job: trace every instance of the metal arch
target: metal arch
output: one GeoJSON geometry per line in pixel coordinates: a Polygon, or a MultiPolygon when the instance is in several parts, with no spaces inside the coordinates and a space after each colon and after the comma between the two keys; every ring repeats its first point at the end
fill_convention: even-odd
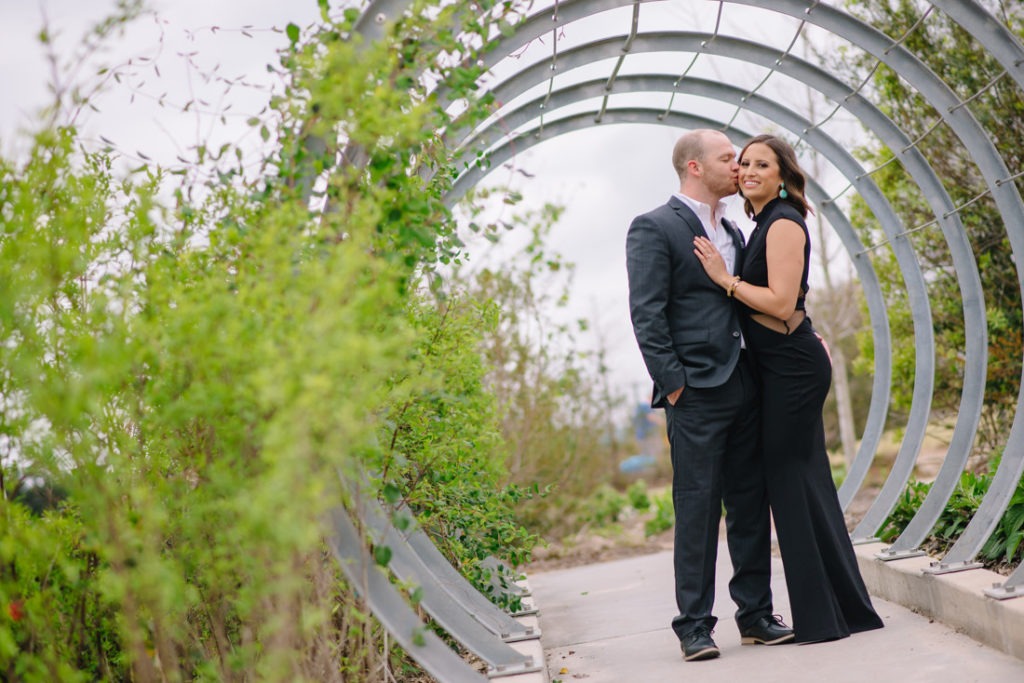
{"type": "MultiPolygon", "coordinates": [[[[949,87],[911,53],[869,25],[833,7],[803,0],[775,0],[767,7],[762,0],[719,0],[725,2],[758,7],[789,15],[820,27],[860,47],[891,67],[916,89],[940,114],[960,140],[979,168],[1007,226],[1007,233],[1014,254],[1024,254],[1024,206],[1014,183],[999,182],[1010,175],[1004,162],[984,130],[949,87]]],[[[971,562],[994,529],[1010,500],[1024,470],[1024,377],[1022,377],[1016,412],[1002,460],[988,492],[965,531],[934,571],[939,572],[977,567],[971,562]]],[[[562,0],[558,7],[558,25],[564,25],[566,16],[577,18],[631,3],[627,0],[616,3],[606,0],[562,0]]],[[[520,25],[510,41],[499,41],[499,45],[524,44],[541,34],[533,35],[539,27],[539,13],[520,25]]],[[[895,464],[883,488],[883,493],[891,493],[893,488],[902,488],[909,474],[900,483],[893,479],[896,469],[895,464]]],[[[1024,296],[1024,271],[1018,269],[1018,282],[1024,296]]],[[[882,518],[886,517],[896,503],[894,498],[882,518]]],[[[985,11],[976,6],[972,11],[979,16],[985,11]]],[[[874,504],[883,499],[881,493],[874,504]]]]}
{"type": "MultiPolygon", "coordinates": [[[[859,449],[845,480],[839,491],[841,506],[846,509],[865,479],[884,431],[890,393],[891,375],[890,339],[879,339],[876,334],[876,371],[873,376],[872,397],[859,449]],[[885,356],[883,365],[880,354],[885,356]]],[[[742,49],[740,60],[772,66],[777,58],[777,52],[756,44],[739,40],[718,38],[711,43],[709,34],[682,32],[665,32],[639,35],[632,41],[631,52],[684,51],[702,47],[709,53],[724,53],[731,48],[742,49]]],[[[559,63],[568,71],[618,51],[625,40],[625,36],[613,36],[559,53],[559,63]]],[[[539,62],[518,72],[490,89],[497,101],[509,99],[543,81],[547,77],[548,63],[539,62]]],[[[797,75],[807,77],[810,85],[840,100],[850,92],[848,87],[806,62],[798,62],[804,69],[796,69],[797,75]],[[816,80],[827,84],[824,89],[816,80]]],[[[875,109],[870,109],[898,132],[898,128],[875,109]]],[[[935,177],[935,184],[940,188],[935,196],[944,196],[945,192],[935,177]]],[[[980,395],[975,411],[980,412],[980,395]]],[[[976,423],[969,427],[972,437],[976,423]]],[[[858,253],[863,247],[858,248],[850,254],[858,253]]],[[[932,171],[926,163],[923,168],[932,171]]],[[[982,362],[982,378],[985,369],[982,362]]]]}
{"type": "MultiPolygon", "coordinates": [[[[912,246],[899,230],[900,221],[886,198],[860,164],[840,145],[801,116],[759,95],[749,95],[747,91],[715,82],[692,78],[677,82],[674,76],[654,75],[635,76],[618,76],[618,93],[672,91],[705,97],[747,108],[799,134],[803,133],[810,144],[824,154],[860,192],[876,215],[892,246],[906,283],[915,333],[916,366],[912,405],[904,439],[887,482],[853,533],[855,541],[870,538],[889,514],[912,471],[926,432],[934,386],[934,336],[926,285],[912,246]]],[[[543,97],[551,111],[583,99],[601,96],[605,85],[604,78],[568,86],[543,97]]],[[[502,117],[502,122],[514,130],[537,116],[538,99],[523,105],[502,117]]]]}
{"type": "MultiPolygon", "coordinates": [[[[861,281],[876,342],[875,369],[873,380],[874,395],[887,397],[891,380],[891,338],[884,299],[878,279],[866,251],[846,217],[813,178],[808,178],[808,194],[827,218],[852,259],[861,281]]],[[[637,123],[674,125],[686,128],[720,128],[737,144],[741,144],[752,136],[730,125],[723,128],[723,122],[671,111],[668,121],[662,119],[663,109],[607,109],[603,120],[613,123],[637,123]]],[[[523,143],[517,150],[527,149],[541,140],[540,128],[522,134],[515,140],[506,140],[490,151],[488,159],[495,164],[501,164],[517,152],[516,143],[523,143]]],[[[577,130],[583,125],[592,123],[592,114],[578,114],[547,123],[542,131],[552,137],[577,130]]],[[[445,201],[452,205],[472,186],[476,184],[489,169],[474,166],[456,180],[445,201]]]]}
{"type": "Polygon", "coordinates": [[[411,7],[413,0],[373,0],[362,12],[353,25],[353,32],[361,34],[366,42],[376,41],[384,36],[384,26],[393,21],[411,7]]]}
{"type": "Polygon", "coordinates": [[[974,0],[927,0],[934,6],[940,9],[975,38],[1003,67],[1020,88],[1024,91],[1024,50],[1016,36],[1000,23],[985,9],[974,0]]]}
{"type": "MultiPolygon", "coordinates": [[[[1005,165],[983,130],[961,104],[944,83],[932,74],[902,47],[895,46],[877,31],[851,17],[826,6],[780,0],[766,8],[799,18],[822,27],[871,52],[882,61],[890,65],[938,109],[968,150],[972,151],[1004,219],[1008,224],[1007,233],[1014,252],[1021,253],[1022,239],[1022,208],[1019,195],[1012,183],[998,182],[1007,176],[1005,165]]],[[[954,568],[958,564],[968,564],[962,557],[973,558],[993,529],[1006,505],[1024,466],[1021,438],[1021,408],[1024,401],[1024,382],[1018,398],[1017,408],[1003,460],[989,492],[967,530],[947,556],[942,568],[954,568]]],[[[962,9],[976,19],[991,16],[973,2],[962,9]]],[[[580,15],[591,14],[626,3],[590,2],[591,10],[580,15]]],[[[583,3],[564,0],[559,9],[562,19],[570,19],[568,10],[583,3]]],[[[742,4],[764,6],[763,2],[731,0],[742,4]]],[[[1024,290],[1024,275],[1018,271],[1018,280],[1024,290]]],[[[1019,81],[1017,72],[1007,69],[1019,81]]]]}
{"type": "MultiPolygon", "coordinates": [[[[894,45],[881,33],[872,27],[831,7],[792,0],[775,0],[771,9],[808,21],[857,45],[891,67],[932,104],[960,140],[979,168],[1007,226],[1007,233],[1013,254],[1024,254],[1024,205],[1014,183],[1001,182],[1010,175],[1003,160],[982,127],[946,84],[902,46],[894,45]]],[[[1024,470],[1024,376],[1022,378],[1015,414],[1002,459],[988,491],[967,528],[941,561],[929,571],[936,573],[980,567],[973,560],[991,534],[1009,503],[1024,470]]],[[[1018,283],[1024,296],[1024,269],[1017,268],[1018,283]]],[[[741,4],[756,4],[756,0],[727,0],[741,4]]]]}
{"type": "Polygon", "coordinates": [[[399,591],[369,555],[360,535],[346,511],[339,506],[328,513],[331,530],[327,541],[346,577],[384,627],[395,639],[428,673],[447,683],[486,683],[488,679],[477,672],[422,622],[399,591]]]}
{"type": "MultiPolygon", "coordinates": [[[[852,113],[892,150],[897,151],[904,166],[922,190],[950,247],[964,306],[965,344],[965,372],[958,418],[943,465],[925,501],[903,534],[885,554],[885,559],[894,559],[916,548],[927,536],[956,486],[969,456],[980,418],[984,396],[987,355],[987,337],[983,291],[974,256],[961,221],[948,194],[930,165],[897,125],[860,94],[850,92],[848,86],[818,67],[790,55],[779,65],[777,50],[741,39],[694,32],[658,32],[639,35],[631,43],[630,52],[697,51],[727,57],[772,68],[799,81],[831,98],[852,113]]],[[[888,392],[883,395],[874,393],[860,449],[838,494],[845,510],[866,476],[881,435],[888,399],[888,392]]],[[[567,71],[618,52],[625,39],[624,35],[609,37],[559,53],[559,62],[567,71]]],[[[490,89],[498,102],[513,97],[542,81],[548,64],[538,63],[523,69],[490,89]]],[[[868,537],[876,528],[865,530],[868,537]]]]}
{"type": "MultiPolygon", "coordinates": [[[[998,164],[1002,166],[1001,159],[988,138],[969,114],[956,106],[959,101],[942,81],[929,72],[916,58],[900,46],[895,46],[881,33],[853,17],[828,7],[823,8],[815,3],[801,3],[794,0],[776,0],[769,9],[821,26],[874,54],[880,59],[895,62],[894,69],[903,75],[900,65],[910,70],[925,84],[921,94],[934,103],[934,99],[952,98],[953,102],[946,107],[950,115],[974,124],[973,129],[969,126],[963,131],[953,128],[961,138],[975,138],[974,144],[984,152],[990,151],[998,164]],[[831,24],[823,26],[820,16],[821,10],[828,10],[831,24]],[[861,34],[865,34],[861,40],[856,38],[861,34]],[[874,44],[874,49],[867,48],[874,44]]],[[[869,538],[877,531],[894,507],[913,469],[927,423],[927,415],[911,425],[919,430],[919,434],[913,434],[908,425],[908,432],[883,488],[854,532],[856,537],[869,538]],[[912,453],[907,449],[907,445],[914,441],[918,442],[912,453]]],[[[542,10],[519,25],[514,35],[510,38],[498,41],[497,46],[487,57],[487,61],[492,65],[506,53],[545,33],[551,26],[547,12],[542,10]]],[[[561,26],[571,20],[610,9],[609,2],[591,3],[580,0],[562,0],[558,6],[558,14],[555,18],[561,26]]],[[[943,490],[956,486],[952,473],[961,469],[952,464],[945,467],[946,474],[941,488],[930,498],[928,508],[923,507],[926,517],[934,514],[937,507],[939,515],[945,502],[942,497],[943,490]]],[[[1006,490],[1002,507],[994,516],[985,537],[990,533],[1009,500],[1020,471],[1016,471],[1016,477],[1007,477],[1006,490]]],[[[766,8],[757,0],[726,0],[732,2],[766,8]]],[[[962,441],[973,441],[974,429],[970,429],[966,435],[961,431],[962,441]]],[[[1018,417],[1020,404],[1024,399],[1024,381],[1018,399],[1018,417]]],[[[705,49],[719,39],[716,35],[714,40],[708,41],[700,47],[705,49]]],[[[1020,465],[1017,470],[1024,469],[1024,452],[1021,452],[1020,465]]],[[[971,555],[976,554],[984,542],[983,537],[971,555]]],[[[968,388],[983,394],[983,384],[976,389],[968,388]]],[[[912,85],[920,89],[915,80],[908,78],[912,85]]],[[[993,182],[992,177],[986,174],[991,189],[993,182]]],[[[1000,207],[1004,217],[1012,214],[1000,207]]],[[[787,54],[782,64],[791,59],[787,54]]],[[[916,407],[912,404],[912,418],[916,407]]],[[[630,50],[637,41],[632,40],[630,50]]],[[[923,519],[917,526],[924,526],[923,519]]],[[[1020,207],[1019,196],[1016,202],[1020,207]]],[[[619,6],[627,4],[624,0],[619,6]]]]}
{"type": "MultiPolygon", "coordinates": [[[[940,9],[974,37],[997,60],[1020,87],[1024,90],[1024,48],[1012,33],[974,0],[928,0],[930,4],[940,9]]],[[[353,27],[354,32],[361,34],[368,41],[377,39],[383,35],[383,26],[397,17],[412,6],[412,0],[372,0],[362,12],[353,27]]],[[[556,26],[563,26],[578,19],[633,3],[628,0],[587,0],[586,4],[572,0],[562,0],[554,16],[556,26]]],[[[503,41],[504,46],[513,45],[510,52],[541,35],[536,33],[525,40],[518,40],[514,43],[503,41]]],[[[528,18],[524,25],[537,17],[550,16],[552,9],[547,8],[528,18]]],[[[494,65],[494,57],[504,58],[500,51],[493,51],[491,59],[485,59],[485,64],[494,65]]],[[[766,5],[764,0],[756,5],[778,12],[771,4],[766,5]]],[[[808,13],[815,9],[815,3],[806,9],[808,13]]],[[[524,35],[517,26],[516,35],[524,35]]],[[[730,2],[739,2],[743,0],[724,0],[730,2]]],[[[644,3],[651,0],[638,0],[644,3]]]]}

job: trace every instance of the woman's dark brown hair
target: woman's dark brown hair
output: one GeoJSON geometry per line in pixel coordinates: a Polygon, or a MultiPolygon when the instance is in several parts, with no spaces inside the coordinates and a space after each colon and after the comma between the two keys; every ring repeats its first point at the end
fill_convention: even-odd
{"type": "MultiPolygon", "coordinates": [[[[800,213],[804,219],[811,210],[805,196],[806,178],[797,161],[795,152],[791,145],[782,139],[771,134],[762,134],[750,139],[744,146],[739,156],[741,163],[745,153],[750,146],[758,143],[767,145],[775,154],[779,165],[781,179],[784,184],[788,196],[781,200],[792,204],[800,213]]],[[[748,216],[754,217],[753,207],[745,197],[744,202],[744,210],[748,216]]]]}

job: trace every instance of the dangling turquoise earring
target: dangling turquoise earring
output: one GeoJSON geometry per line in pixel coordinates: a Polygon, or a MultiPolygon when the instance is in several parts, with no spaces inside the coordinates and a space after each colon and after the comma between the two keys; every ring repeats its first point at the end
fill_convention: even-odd
{"type": "Polygon", "coordinates": [[[782,199],[786,199],[789,195],[789,194],[785,188],[785,186],[784,182],[782,182],[780,187],[779,196],[782,199]]]}

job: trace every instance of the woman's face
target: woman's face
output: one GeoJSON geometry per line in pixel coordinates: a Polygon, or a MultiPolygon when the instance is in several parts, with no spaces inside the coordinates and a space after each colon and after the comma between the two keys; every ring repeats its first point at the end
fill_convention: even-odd
{"type": "Polygon", "coordinates": [[[767,145],[763,143],[755,143],[748,146],[740,158],[739,187],[741,194],[749,200],[753,206],[762,206],[778,195],[782,180],[778,160],[774,151],[767,145]]]}

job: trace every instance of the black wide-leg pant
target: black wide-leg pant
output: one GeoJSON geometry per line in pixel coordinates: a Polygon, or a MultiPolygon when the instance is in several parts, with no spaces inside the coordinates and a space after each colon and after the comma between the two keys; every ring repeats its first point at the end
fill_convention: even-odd
{"type": "Polygon", "coordinates": [[[884,626],[874,610],[860,573],[832,477],[825,444],[822,410],[831,382],[831,365],[826,351],[815,335],[810,320],[806,319],[788,336],[749,321],[745,329],[746,339],[755,359],[762,392],[762,443],[768,492],[787,583],[796,642],[813,642],[841,638],[857,632],[884,626]]]}
{"type": "Polygon", "coordinates": [[[728,591],[738,607],[736,618],[741,628],[772,612],[770,584],[771,541],[768,503],[759,447],[759,397],[751,365],[743,353],[727,383],[715,388],[686,387],[675,405],[665,407],[673,470],[672,494],[675,515],[674,560],[676,599],[679,612],[671,624],[680,639],[699,627],[714,628],[717,618],[712,615],[715,593],[715,572],[720,520],[723,503],[726,511],[727,542],[734,569],[728,591]]]}

